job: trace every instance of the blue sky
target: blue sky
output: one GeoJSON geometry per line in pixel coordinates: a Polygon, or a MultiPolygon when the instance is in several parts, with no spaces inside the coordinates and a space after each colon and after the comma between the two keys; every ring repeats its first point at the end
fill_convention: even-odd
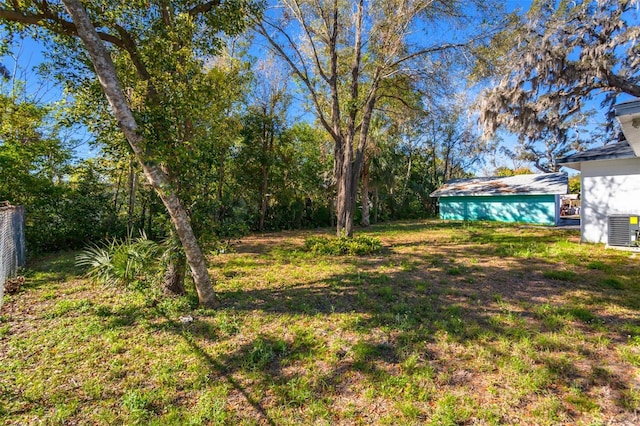
{"type": "MultiPolygon", "coordinates": [[[[56,82],[42,77],[36,69],[45,61],[44,52],[45,47],[39,42],[31,38],[27,37],[17,41],[12,45],[10,54],[0,58],[0,62],[18,79],[26,83],[26,94],[30,99],[43,104],[54,103],[63,100],[64,96],[62,89],[56,82]]],[[[74,140],[75,154],[78,159],[84,159],[95,157],[100,151],[88,143],[93,138],[84,127],[77,127],[71,136],[74,140]]]]}

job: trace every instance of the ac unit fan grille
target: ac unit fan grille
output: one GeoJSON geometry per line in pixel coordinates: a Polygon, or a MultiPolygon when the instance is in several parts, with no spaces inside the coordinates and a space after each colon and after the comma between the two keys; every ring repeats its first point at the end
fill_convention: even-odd
{"type": "Polygon", "coordinates": [[[608,244],[611,246],[630,246],[632,241],[631,237],[633,232],[630,225],[630,217],[625,215],[619,216],[608,216],[608,244]]]}

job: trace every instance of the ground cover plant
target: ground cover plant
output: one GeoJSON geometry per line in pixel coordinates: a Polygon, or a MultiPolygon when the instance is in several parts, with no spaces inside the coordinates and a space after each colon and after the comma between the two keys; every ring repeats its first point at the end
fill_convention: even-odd
{"type": "Polygon", "coordinates": [[[285,232],[248,237],[236,246],[236,252],[211,257],[211,273],[217,277],[221,306],[217,311],[197,308],[197,297],[165,298],[152,288],[129,288],[94,285],[75,266],[75,253],[61,253],[34,261],[25,273],[26,281],[17,294],[5,296],[0,319],[0,422],[7,424],[372,424],[637,424],[640,420],[640,260],[637,254],[605,250],[600,245],[582,245],[576,231],[487,223],[421,221],[375,226],[359,234],[379,239],[383,246],[379,254],[338,256],[309,252],[304,248],[310,232],[285,232]]]}

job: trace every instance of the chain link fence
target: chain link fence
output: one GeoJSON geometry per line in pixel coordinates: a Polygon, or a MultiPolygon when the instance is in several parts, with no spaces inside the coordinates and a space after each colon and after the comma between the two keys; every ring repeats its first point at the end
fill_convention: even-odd
{"type": "Polygon", "coordinates": [[[6,203],[0,204],[0,307],[2,302],[6,280],[15,276],[19,268],[25,264],[26,260],[26,248],[24,232],[24,225],[25,211],[23,206],[12,206],[6,203]]]}

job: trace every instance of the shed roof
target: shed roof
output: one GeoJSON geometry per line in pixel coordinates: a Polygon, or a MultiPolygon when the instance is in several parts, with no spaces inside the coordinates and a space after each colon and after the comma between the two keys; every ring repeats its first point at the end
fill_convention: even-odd
{"type": "Polygon", "coordinates": [[[464,196],[484,196],[507,195],[535,195],[568,194],[568,176],[563,173],[549,173],[545,174],[519,175],[507,177],[484,177],[468,179],[457,179],[449,181],[437,190],[430,194],[431,197],[464,196]]]}
{"type": "Polygon", "coordinates": [[[615,143],[608,144],[604,146],[576,153],[560,159],[557,162],[571,168],[580,169],[579,163],[588,161],[605,160],[620,159],[637,158],[632,148],[626,140],[623,140],[615,143]]]}

